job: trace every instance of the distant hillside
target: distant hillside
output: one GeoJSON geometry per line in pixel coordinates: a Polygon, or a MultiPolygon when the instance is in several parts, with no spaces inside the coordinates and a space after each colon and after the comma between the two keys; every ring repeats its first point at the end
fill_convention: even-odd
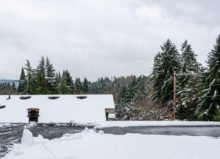
{"type": "Polygon", "coordinates": [[[19,83],[17,80],[1,79],[0,80],[0,84],[4,83],[8,83],[9,82],[11,86],[13,83],[14,82],[17,88],[19,83]]]}

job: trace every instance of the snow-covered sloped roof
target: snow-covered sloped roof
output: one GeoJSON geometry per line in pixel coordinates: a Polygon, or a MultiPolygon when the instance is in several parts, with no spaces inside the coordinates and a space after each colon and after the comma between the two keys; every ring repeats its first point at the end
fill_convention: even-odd
{"type": "Polygon", "coordinates": [[[114,108],[114,101],[112,95],[29,95],[32,97],[28,99],[19,99],[22,97],[26,97],[27,95],[23,96],[19,95],[11,95],[11,99],[7,100],[8,96],[6,95],[0,95],[0,106],[6,105],[5,108],[0,109],[0,122],[28,122],[27,111],[28,108],[40,108],[40,113],[39,122],[45,123],[54,122],[59,122],[59,123],[72,121],[84,123],[90,123],[104,121],[106,120],[105,113],[105,108],[114,108]],[[52,96],[56,96],[60,98],[54,99],[47,99],[52,96]],[[84,99],[79,99],[78,96],[83,97],[87,97],[84,99]]]}

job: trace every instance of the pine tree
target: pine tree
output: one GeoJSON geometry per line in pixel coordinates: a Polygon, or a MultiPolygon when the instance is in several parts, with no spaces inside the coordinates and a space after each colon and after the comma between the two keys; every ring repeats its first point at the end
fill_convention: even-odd
{"type": "Polygon", "coordinates": [[[67,85],[66,85],[63,81],[60,86],[60,93],[63,94],[69,94],[69,89],[67,85]]]}
{"type": "Polygon", "coordinates": [[[126,86],[123,86],[120,91],[119,93],[118,102],[119,106],[123,106],[128,103],[128,102],[126,98],[126,94],[127,90],[126,86]]]}
{"type": "Polygon", "coordinates": [[[16,94],[17,90],[15,83],[13,82],[11,87],[14,92],[15,92],[16,94]]]}
{"type": "Polygon", "coordinates": [[[9,82],[6,83],[7,88],[12,89],[11,86],[9,82]]]}
{"type": "Polygon", "coordinates": [[[220,35],[219,35],[214,46],[214,49],[209,53],[208,58],[208,68],[207,72],[203,73],[201,86],[202,88],[200,92],[201,92],[199,96],[199,104],[197,109],[197,113],[198,119],[203,120],[219,120],[220,110],[220,35]]]}
{"type": "Polygon", "coordinates": [[[83,83],[83,93],[86,94],[89,92],[88,81],[85,77],[83,83]]]}
{"type": "Polygon", "coordinates": [[[47,56],[46,61],[46,67],[45,65],[46,69],[45,68],[46,76],[46,84],[48,91],[49,94],[55,94],[57,93],[55,83],[56,81],[55,70],[53,66],[50,62],[49,58],[47,56]]]}
{"type": "Polygon", "coordinates": [[[29,61],[30,60],[26,60],[26,64],[24,69],[26,70],[26,83],[27,81],[25,88],[25,92],[23,93],[28,94],[35,94],[36,92],[35,93],[36,89],[35,91],[36,87],[35,72],[35,70],[33,70],[29,61]]]}
{"type": "Polygon", "coordinates": [[[178,119],[184,120],[182,119],[194,120],[195,118],[194,113],[195,115],[195,110],[197,105],[197,101],[196,96],[198,92],[197,85],[199,79],[197,74],[201,71],[201,64],[197,61],[196,56],[197,56],[192,49],[191,45],[189,45],[186,39],[182,45],[181,52],[182,50],[182,64],[181,73],[184,74],[178,77],[177,78],[177,113],[178,119]]]}
{"type": "Polygon", "coordinates": [[[23,67],[22,67],[19,81],[18,90],[17,89],[18,94],[24,94],[25,92],[26,80],[25,73],[23,67]]]}
{"type": "Polygon", "coordinates": [[[132,82],[128,85],[127,90],[125,95],[125,99],[126,98],[128,103],[134,102],[137,98],[138,96],[137,84],[138,85],[136,77],[134,75],[132,82]]]}
{"type": "Polygon", "coordinates": [[[181,68],[181,58],[175,45],[168,39],[161,47],[162,52],[160,52],[155,56],[154,60],[153,71],[152,75],[154,83],[154,94],[153,98],[160,102],[164,103],[164,104],[170,101],[172,101],[173,97],[173,76],[174,72],[179,72],[181,68]]]}
{"type": "Polygon", "coordinates": [[[69,93],[72,94],[75,92],[74,83],[70,74],[68,71],[69,70],[65,70],[64,72],[63,70],[62,77],[62,82],[66,85],[69,90],[69,93]]]}
{"type": "MultiPolygon", "coordinates": [[[[196,120],[196,116],[195,114],[198,103],[198,99],[197,98],[199,91],[198,83],[200,82],[200,74],[196,75],[191,76],[191,77],[187,84],[182,90],[178,91],[177,96],[177,118],[181,120],[196,120]]],[[[180,89],[179,87],[178,89],[180,89]]]]}
{"type": "MultiPolygon", "coordinates": [[[[201,65],[197,60],[196,58],[197,56],[192,49],[191,45],[190,44],[189,45],[187,40],[186,39],[182,45],[181,49],[182,53],[181,56],[182,54],[182,64],[181,73],[186,74],[190,74],[188,73],[194,74],[198,73],[200,69],[201,65]]],[[[184,75],[180,77],[181,84],[179,86],[183,88],[186,86],[190,78],[190,75],[184,75]]]]}
{"type": "Polygon", "coordinates": [[[44,57],[41,57],[41,61],[40,59],[39,64],[37,67],[36,72],[36,80],[37,84],[36,93],[39,94],[47,94],[48,92],[48,90],[46,80],[46,74],[45,65],[45,61],[44,57]]]}
{"type": "Polygon", "coordinates": [[[82,92],[82,86],[80,78],[76,78],[75,83],[75,93],[77,94],[81,94],[82,92]]]}
{"type": "Polygon", "coordinates": [[[188,42],[186,39],[182,45],[181,52],[182,50],[182,61],[183,59],[182,69],[181,69],[183,73],[191,73],[189,72],[193,73],[198,72],[201,66],[201,64],[199,62],[198,63],[196,58],[197,56],[192,49],[192,47],[188,42]]]}
{"type": "Polygon", "coordinates": [[[138,97],[137,95],[136,100],[141,100],[147,96],[146,88],[145,87],[146,77],[144,76],[139,76],[137,79],[137,93],[138,97]]]}
{"type": "Polygon", "coordinates": [[[61,89],[62,78],[60,72],[58,72],[57,74],[56,72],[55,79],[54,87],[55,89],[55,94],[60,94],[61,92],[60,87],[61,89]]]}

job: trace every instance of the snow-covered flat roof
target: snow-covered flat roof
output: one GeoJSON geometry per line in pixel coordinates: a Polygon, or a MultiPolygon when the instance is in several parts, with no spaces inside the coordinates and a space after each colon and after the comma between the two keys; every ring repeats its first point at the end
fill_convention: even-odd
{"type": "Polygon", "coordinates": [[[202,126],[220,126],[220,122],[200,121],[180,121],[174,120],[176,121],[107,121],[96,123],[96,128],[100,128],[115,127],[127,127],[144,126],[164,126],[162,127],[169,126],[202,126]]]}
{"type": "Polygon", "coordinates": [[[177,136],[155,135],[133,134],[117,135],[98,133],[93,130],[86,129],[82,132],[74,134],[67,134],[60,138],[51,140],[45,139],[40,136],[38,137],[33,137],[31,133],[27,130],[24,131],[20,144],[15,144],[13,148],[5,157],[5,159],[26,159],[33,158],[42,159],[49,158],[72,159],[133,159],[219,159],[220,153],[219,149],[220,145],[220,139],[216,138],[207,137],[201,136],[177,136]]]}
{"type": "Polygon", "coordinates": [[[68,122],[72,121],[84,123],[101,122],[106,120],[105,115],[105,108],[115,108],[114,104],[113,95],[30,95],[32,97],[28,99],[20,99],[21,97],[25,97],[30,96],[28,95],[11,95],[11,99],[7,100],[8,95],[0,95],[0,106],[6,105],[5,108],[0,109],[0,122],[12,122],[10,123],[19,122],[28,122],[27,111],[28,108],[40,108],[40,113],[39,122],[45,123],[54,122],[68,122]],[[47,99],[52,96],[53,97],[60,97],[56,99],[47,99]],[[83,100],[77,97],[83,97],[83,100]]]}

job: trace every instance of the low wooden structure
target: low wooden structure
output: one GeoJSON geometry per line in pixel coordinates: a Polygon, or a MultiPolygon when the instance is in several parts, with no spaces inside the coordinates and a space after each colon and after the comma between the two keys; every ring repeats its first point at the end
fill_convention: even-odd
{"type": "Polygon", "coordinates": [[[38,122],[39,114],[39,108],[29,108],[27,109],[28,111],[29,122],[38,122]]]}
{"type": "Polygon", "coordinates": [[[115,114],[116,112],[114,108],[107,108],[105,109],[106,121],[110,120],[109,119],[109,114],[115,114]]]}

